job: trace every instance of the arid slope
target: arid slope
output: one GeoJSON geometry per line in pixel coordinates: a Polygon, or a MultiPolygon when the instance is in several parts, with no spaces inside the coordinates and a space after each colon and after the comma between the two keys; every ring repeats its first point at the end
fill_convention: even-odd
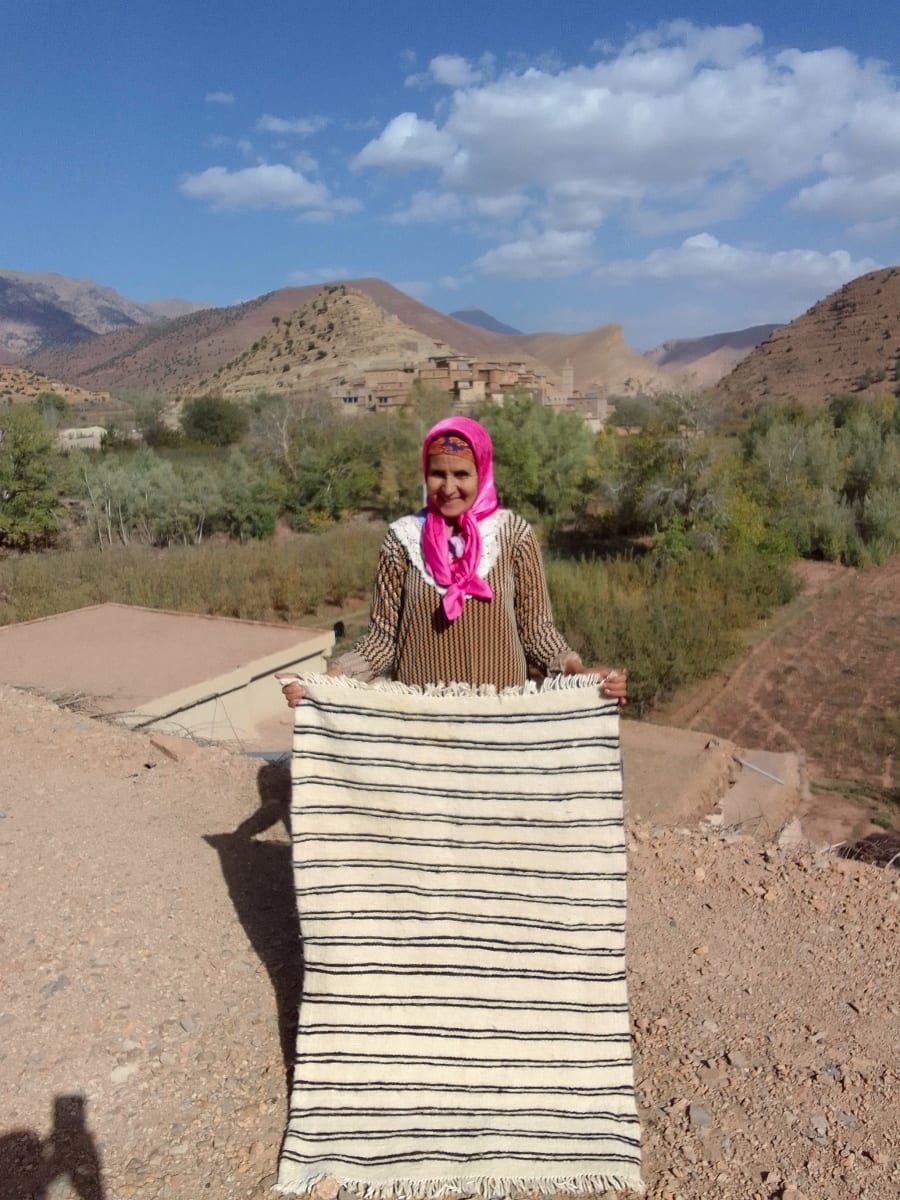
{"type": "Polygon", "coordinates": [[[894,391],[900,384],[900,267],[890,267],[858,277],[823,299],[796,320],[778,329],[712,390],[715,398],[743,406],[796,402],[808,406],[817,406],[835,394],[863,392],[873,395],[894,391]]]}

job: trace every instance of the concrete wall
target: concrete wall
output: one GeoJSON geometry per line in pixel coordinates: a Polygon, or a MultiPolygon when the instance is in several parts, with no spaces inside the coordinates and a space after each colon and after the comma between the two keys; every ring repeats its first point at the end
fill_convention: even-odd
{"type": "Polygon", "coordinates": [[[125,714],[120,718],[128,726],[159,733],[191,736],[199,739],[238,745],[257,744],[266,727],[282,723],[287,710],[278,682],[273,677],[276,672],[303,674],[324,672],[329,654],[334,644],[334,634],[329,631],[307,639],[293,648],[285,649],[217,677],[152,700],[137,710],[125,714]]]}

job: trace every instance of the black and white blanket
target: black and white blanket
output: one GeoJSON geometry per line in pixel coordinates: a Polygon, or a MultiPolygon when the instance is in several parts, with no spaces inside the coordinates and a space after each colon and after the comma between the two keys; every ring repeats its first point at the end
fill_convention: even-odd
{"type": "Polygon", "coordinates": [[[306,680],[309,695],[296,710],[292,820],[296,888],[304,950],[305,972],[291,1105],[277,1187],[283,1193],[305,1193],[328,1176],[367,1197],[407,1200],[461,1193],[490,1197],[531,1189],[588,1194],[614,1188],[641,1190],[624,958],[626,891],[622,782],[615,706],[600,701],[592,678],[573,676],[536,689],[487,695],[459,685],[423,690],[316,677],[306,680]]]}

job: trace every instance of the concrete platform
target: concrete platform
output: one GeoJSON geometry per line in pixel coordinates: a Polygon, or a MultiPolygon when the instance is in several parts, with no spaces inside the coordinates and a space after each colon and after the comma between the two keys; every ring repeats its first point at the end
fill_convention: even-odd
{"type": "Polygon", "coordinates": [[[746,749],[710,734],[627,720],[621,723],[626,809],[630,815],[654,824],[691,826],[706,820],[726,830],[737,830],[771,840],[801,812],[807,789],[803,762],[797,754],[746,749]]]}
{"type": "Polygon", "coordinates": [[[103,604],[0,628],[0,681],[39,692],[57,701],[80,702],[87,711],[122,721],[130,726],[238,744],[256,743],[261,728],[269,721],[280,721],[287,710],[273,674],[277,671],[322,671],[335,639],[330,631],[157,610],[117,604],[103,604]]]}

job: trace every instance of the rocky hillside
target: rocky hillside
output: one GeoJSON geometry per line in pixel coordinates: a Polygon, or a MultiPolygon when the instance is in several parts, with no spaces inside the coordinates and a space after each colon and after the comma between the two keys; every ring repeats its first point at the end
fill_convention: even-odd
{"type": "Polygon", "coordinates": [[[748,356],[712,391],[717,400],[745,405],[798,402],[807,406],[819,405],[835,394],[860,392],[875,395],[900,388],[900,267],[890,267],[861,276],[835,291],[791,323],[775,330],[768,339],[748,356]]]}
{"type": "MultiPolygon", "coordinates": [[[[339,285],[326,284],[282,289],[232,307],[208,309],[156,326],[125,330],[74,346],[37,355],[31,363],[35,368],[86,387],[107,388],[115,392],[142,391],[173,399],[195,391],[220,370],[224,370],[272,329],[275,320],[285,320],[325,290],[339,285]]],[[[461,353],[485,357],[508,357],[504,338],[453,319],[422,304],[380,279],[343,280],[341,287],[363,293],[389,315],[416,333],[461,353]]],[[[282,364],[274,364],[270,382],[273,389],[282,364]]]]}
{"type": "Polygon", "coordinates": [[[302,306],[284,317],[272,316],[269,330],[227,364],[193,384],[192,391],[249,399],[264,391],[291,394],[323,390],[339,379],[356,379],[367,367],[425,363],[429,357],[447,350],[445,346],[387,313],[365,293],[340,283],[322,289],[302,306]]]}
{"type": "Polygon", "coordinates": [[[230,394],[251,394],[262,389],[284,391],[290,384],[323,386],[373,360],[360,353],[353,321],[348,328],[349,346],[339,347],[339,330],[318,328],[302,341],[294,336],[289,365],[285,360],[287,339],[279,340],[282,356],[275,356],[270,335],[264,353],[252,347],[273,332],[273,327],[336,288],[363,295],[382,312],[384,321],[399,323],[379,351],[402,360],[415,360],[412,342],[435,347],[427,353],[454,351],[487,360],[519,360],[556,379],[567,362],[572,363],[576,387],[583,392],[594,389],[603,394],[670,391],[679,386],[677,376],[651,363],[626,345],[620,326],[611,325],[576,335],[549,333],[526,335],[497,334],[453,318],[418,302],[380,279],[364,279],[281,290],[235,307],[205,310],[164,324],[119,331],[75,346],[43,353],[30,360],[35,368],[87,388],[148,392],[173,399],[227,383],[230,394]],[[253,372],[244,385],[234,373],[237,365],[253,372]],[[322,356],[304,362],[302,353],[318,355],[322,356]],[[398,343],[393,352],[388,348],[393,337],[398,343]]]}
{"type": "Polygon", "coordinates": [[[41,393],[53,392],[72,405],[96,406],[110,400],[109,392],[96,392],[44,376],[25,366],[19,365],[0,364],[0,407],[17,404],[30,403],[41,393]]]}

